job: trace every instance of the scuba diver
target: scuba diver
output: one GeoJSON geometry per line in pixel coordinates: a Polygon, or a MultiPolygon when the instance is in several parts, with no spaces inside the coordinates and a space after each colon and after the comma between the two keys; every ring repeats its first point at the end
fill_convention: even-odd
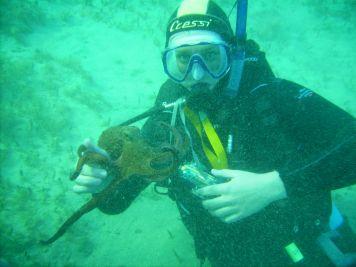
{"type": "MultiPolygon", "coordinates": [[[[235,35],[225,12],[215,3],[208,0],[184,0],[170,18],[167,26],[165,49],[162,55],[164,69],[169,78],[161,87],[155,103],[156,107],[166,106],[164,111],[151,115],[142,128],[142,134],[153,147],[170,141],[170,131],[157,125],[161,120],[179,129],[188,136],[190,147],[187,155],[177,173],[164,182],[156,185],[158,192],[165,186],[169,196],[176,202],[183,221],[194,240],[197,257],[203,262],[208,259],[212,266],[326,266],[330,265],[349,266],[355,263],[355,252],[351,251],[356,237],[331,200],[331,190],[354,184],[356,180],[355,155],[356,151],[355,118],[307,88],[275,76],[258,44],[254,41],[245,39],[247,1],[239,1],[237,8],[237,23],[235,35]]],[[[117,214],[123,212],[149,183],[143,179],[135,178],[123,182],[109,200],[99,207],[105,214],[117,214]]],[[[107,170],[85,165],[75,182],[73,190],[78,193],[99,193],[110,181],[107,170]]],[[[94,146],[87,140],[85,146],[94,146]]]]}

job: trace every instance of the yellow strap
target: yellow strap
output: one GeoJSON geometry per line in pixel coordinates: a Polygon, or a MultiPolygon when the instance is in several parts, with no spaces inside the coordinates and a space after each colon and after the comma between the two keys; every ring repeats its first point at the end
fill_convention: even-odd
{"type": "Polygon", "coordinates": [[[228,168],[228,162],[227,158],[226,153],[220,140],[213,126],[208,118],[205,114],[201,114],[200,119],[198,115],[186,106],[184,109],[184,112],[195,128],[201,140],[203,150],[209,161],[212,167],[216,169],[224,169],[228,168]],[[203,128],[213,150],[213,151],[206,145],[203,139],[203,128]]]}

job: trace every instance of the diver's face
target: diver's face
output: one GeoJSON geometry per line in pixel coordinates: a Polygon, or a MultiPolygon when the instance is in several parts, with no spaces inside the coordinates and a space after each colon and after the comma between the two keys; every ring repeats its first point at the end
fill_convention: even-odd
{"type": "Polygon", "coordinates": [[[181,72],[185,72],[189,66],[191,69],[186,78],[181,84],[186,88],[191,91],[196,87],[205,88],[211,90],[217,83],[220,79],[216,79],[209,74],[209,72],[217,72],[221,66],[221,52],[218,46],[214,45],[207,45],[206,44],[202,45],[186,46],[177,49],[176,56],[176,60],[178,68],[181,72]],[[193,64],[190,67],[189,64],[193,64]]]}
{"type": "Polygon", "coordinates": [[[203,60],[204,62],[208,67],[210,71],[214,72],[218,71],[219,66],[220,68],[221,57],[219,49],[219,47],[215,45],[197,45],[193,46],[188,46],[179,48],[176,53],[178,68],[183,72],[188,66],[192,57],[195,55],[199,55],[203,60]]]}

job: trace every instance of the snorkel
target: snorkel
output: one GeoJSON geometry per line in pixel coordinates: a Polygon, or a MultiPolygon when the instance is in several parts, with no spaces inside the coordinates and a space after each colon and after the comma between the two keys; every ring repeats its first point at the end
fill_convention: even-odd
{"type": "Polygon", "coordinates": [[[233,98],[237,95],[239,88],[242,74],[244,65],[245,53],[246,35],[247,13],[248,0],[240,0],[235,2],[235,6],[237,2],[237,9],[236,28],[235,32],[236,38],[236,42],[232,49],[232,60],[229,79],[228,84],[225,91],[225,95],[231,98],[233,98]]]}

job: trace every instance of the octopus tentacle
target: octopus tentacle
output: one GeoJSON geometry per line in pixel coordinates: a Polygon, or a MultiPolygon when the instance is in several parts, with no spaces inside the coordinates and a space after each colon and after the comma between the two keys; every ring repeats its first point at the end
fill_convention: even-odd
{"type": "Polygon", "coordinates": [[[99,193],[94,195],[89,201],[71,215],[59,228],[53,236],[46,240],[42,240],[41,243],[47,245],[53,243],[65,233],[67,229],[85,214],[96,208],[101,203],[109,198],[123,180],[129,179],[134,175],[145,177],[153,181],[157,180],[161,180],[170,175],[177,169],[182,151],[180,147],[182,138],[178,131],[168,125],[172,131],[174,136],[175,142],[173,146],[162,147],[159,151],[155,150],[138,137],[139,128],[130,126],[118,126],[110,128],[103,132],[99,139],[99,146],[109,153],[109,157],[95,151],[90,151],[86,150],[85,146],[80,146],[78,150],[79,157],[75,172],[70,176],[71,180],[76,179],[85,164],[96,166],[107,169],[114,177],[109,186],[99,193]],[[167,165],[162,168],[151,166],[156,163],[160,160],[167,165]]]}

